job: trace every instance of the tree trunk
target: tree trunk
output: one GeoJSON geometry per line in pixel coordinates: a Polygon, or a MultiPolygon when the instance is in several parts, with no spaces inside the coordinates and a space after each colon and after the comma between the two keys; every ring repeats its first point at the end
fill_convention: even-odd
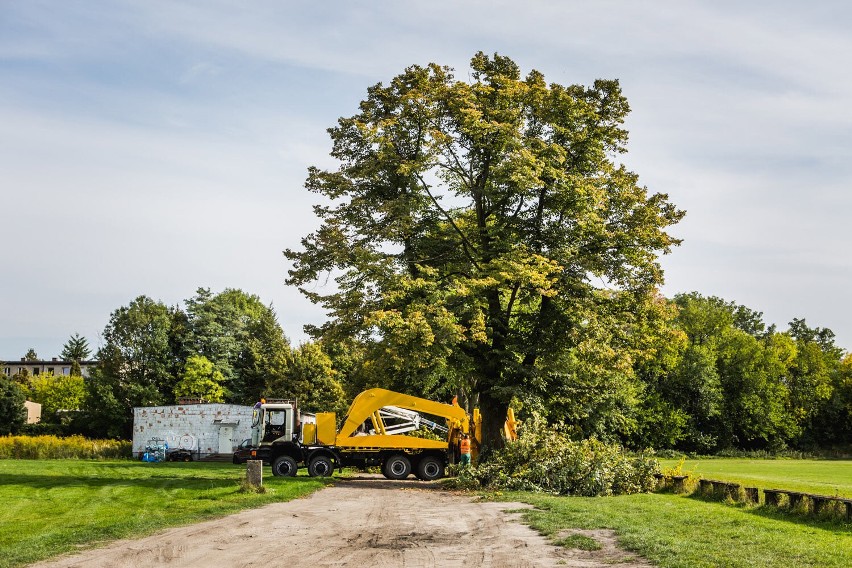
{"type": "Polygon", "coordinates": [[[479,392],[480,411],[482,415],[482,445],[480,449],[480,461],[484,458],[488,460],[488,455],[495,450],[500,449],[504,446],[504,440],[502,434],[508,408],[508,402],[503,402],[495,399],[488,392],[479,392]]]}

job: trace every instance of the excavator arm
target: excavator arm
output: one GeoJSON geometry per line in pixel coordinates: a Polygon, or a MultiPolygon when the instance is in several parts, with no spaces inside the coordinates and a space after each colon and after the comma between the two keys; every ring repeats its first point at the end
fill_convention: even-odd
{"type": "MultiPolygon", "coordinates": [[[[353,400],[342,426],[335,436],[334,431],[334,413],[317,413],[317,427],[320,440],[327,440],[323,443],[344,448],[377,448],[446,449],[457,445],[463,434],[469,434],[471,438],[473,459],[477,458],[481,445],[482,437],[482,420],[478,409],[474,409],[471,416],[453,400],[452,405],[378,388],[363,391],[353,400]],[[382,416],[382,408],[394,407],[447,419],[447,438],[444,442],[406,436],[386,427],[382,416]],[[357,430],[368,420],[374,433],[365,435],[357,430]]],[[[517,438],[514,415],[510,408],[504,428],[504,434],[508,442],[517,438]]]]}
{"type": "Polygon", "coordinates": [[[466,411],[456,404],[446,404],[383,389],[375,388],[360,393],[353,401],[337,437],[339,444],[343,439],[350,438],[365,421],[371,420],[375,429],[379,434],[383,434],[383,424],[379,411],[385,407],[397,407],[439,417],[446,418],[450,429],[460,429],[466,432],[469,428],[469,421],[466,411]]]}

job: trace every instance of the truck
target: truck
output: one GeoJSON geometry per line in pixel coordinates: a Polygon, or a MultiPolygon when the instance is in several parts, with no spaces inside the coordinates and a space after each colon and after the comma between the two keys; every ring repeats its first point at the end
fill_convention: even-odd
{"type": "MultiPolygon", "coordinates": [[[[338,430],[336,414],[332,412],[301,413],[295,400],[260,400],[253,409],[251,446],[253,456],[267,456],[274,476],[295,476],[300,467],[306,467],[310,476],[325,477],[344,467],[379,467],[386,478],[397,480],[406,478],[413,473],[419,480],[430,481],[443,477],[449,464],[457,460],[458,443],[463,435],[470,435],[473,457],[478,453],[481,439],[481,417],[477,408],[470,415],[454,401],[447,404],[374,387],[361,393],[353,400],[338,430]],[[435,433],[434,439],[406,435],[424,428],[435,433]]],[[[504,429],[507,436],[514,436],[514,416],[510,412],[504,429]]]]}

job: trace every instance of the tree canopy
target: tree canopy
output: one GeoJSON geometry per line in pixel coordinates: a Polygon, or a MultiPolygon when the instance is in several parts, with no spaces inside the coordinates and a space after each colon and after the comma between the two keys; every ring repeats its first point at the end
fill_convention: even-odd
{"type": "MultiPolygon", "coordinates": [[[[104,344],[97,352],[98,364],[85,383],[86,393],[82,414],[77,422],[78,429],[86,433],[111,437],[128,437],[132,430],[132,407],[172,404],[180,397],[202,398],[208,401],[250,404],[264,395],[274,395],[271,385],[281,383],[286,374],[290,347],[271,306],[264,305],[257,296],[235,289],[227,289],[217,294],[200,287],[194,296],[185,301],[186,311],[177,306],[170,307],[147,296],[141,296],[114,311],[103,333],[104,344]]],[[[80,344],[73,338],[65,347],[70,351],[72,344],[80,344]]],[[[308,394],[299,392],[301,398],[308,394]]]]}
{"type": "Polygon", "coordinates": [[[26,410],[24,404],[26,399],[23,391],[17,383],[12,378],[8,377],[4,374],[0,374],[0,435],[5,435],[17,433],[24,424],[26,420],[26,410]]]}
{"type": "Polygon", "coordinates": [[[705,452],[734,448],[776,451],[791,446],[810,449],[839,444],[851,430],[849,399],[851,393],[847,361],[834,343],[832,330],[808,327],[804,319],[793,319],[787,332],[781,332],[763,322],[761,313],[714,296],[706,297],[694,292],[676,296],[670,304],[674,307],[664,326],[683,336],[681,340],[666,339],[646,363],[635,369],[643,390],[639,413],[639,427],[632,444],[640,447],[651,446],[705,452]]]}
{"type": "Polygon", "coordinates": [[[67,361],[73,361],[78,363],[88,358],[91,353],[91,350],[86,339],[77,333],[75,333],[65,344],[61,353],[61,357],[67,361]]]}
{"type": "Polygon", "coordinates": [[[201,399],[207,402],[224,402],[225,396],[225,391],[222,385],[224,378],[223,374],[214,368],[213,364],[204,356],[194,355],[188,358],[182,378],[175,386],[174,393],[177,398],[184,397],[188,398],[201,399]]]}
{"type": "Polygon", "coordinates": [[[302,240],[302,248],[284,253],[293,262],[288,281],[329,312],[329,321],[311,332],[328,340],[358,339],[368,345],[368,362],[386,378],[405,377],[411,388],[450,395],[455,391],[483,407],[488,440],[496,442],[503,416],[512,396],[542,397],[571,384],[579,366],[603,364],[612,335],[604,321],[640,302],[663,280],[657,258],[679,242],[665,231],[684,215],[663,194],[652,194],[615,158],[626,150],[627,133],[622,124],[630,108],[616,80],[598,80],[591,86],[547,84],[542,74],[533,70],[523,77],[517,65],[508,57],[478,53],[471,61],[470,82],[456,80],[450,69],[438,65],[412,66],[386,84],[371,86],[357,114],[340,119],[329,131],[338,168],[330,172],[311,167],[306,186],[326,199],[314,208],[322,226],[302,240]],[[316,286],[331,274],[336,286],[326,292],[316,286]]]}
{"type": "Polygon", "coordinates": [[[340,373],[333,368],[332,361],[318,343],[306,343],[292,350],[289,354],[284,376],[279,380],[271,383],[270,390],[277,396],[297,398],[301,409],[318,412],[343,411],[346,403],[343,390],[338,378],[340,373]]]}
{"type": "Polygon", "coordinates": [[[56,413],[61,410],[74,411],[80,409],[83,403],[85,395],[85,386],[84,379],[78,375],[56,375],[45,373],[30,379],[29,388],[29,399],[42,405],[41,422],[54,422],[58,420],[56,413]]]}
{"type": "Polygon", "coordinates": [[[289,351],[289,345],[271,306],[264,305],[258,296],[235,289],[227,289],[218,294],[213,294],[209,289],[199,288],[195,296],[186,301],[187,327],[184,349],[187,353],[199,354],[207,358],[224,377],[225,385],[230,392],[230,401],[255,401],[263,394],[267,383],[282,376],[284,359],[289,351]]]}
{"type": "Polygon", "coordinates": [[[173,401],[173,390],[176,379],[173,373],[173,350],[170,341],[170,331],[175,311],[145,295],[138,297],[127,306],[120,307],[112,313],[103,333],[104,344],[99,350],[97,356],[99,363],[86,383],[87,390],[83,420],[86,429],[113,437],[129,437],[132,427],[132,409],[136,406],[158,405],[173,401]]]}

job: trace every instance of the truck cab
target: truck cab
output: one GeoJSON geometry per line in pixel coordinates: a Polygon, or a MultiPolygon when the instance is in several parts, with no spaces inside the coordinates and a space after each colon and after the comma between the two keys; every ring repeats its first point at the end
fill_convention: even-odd
{"type": "Polygon", "coordinates": [[[252,420],[252,447],[271,444],[277,440],[287,441],[292,440],[296,433],[298,421],[296,419],[296,401],[268,401],[262,400],[254,406],[252,420]]]}

